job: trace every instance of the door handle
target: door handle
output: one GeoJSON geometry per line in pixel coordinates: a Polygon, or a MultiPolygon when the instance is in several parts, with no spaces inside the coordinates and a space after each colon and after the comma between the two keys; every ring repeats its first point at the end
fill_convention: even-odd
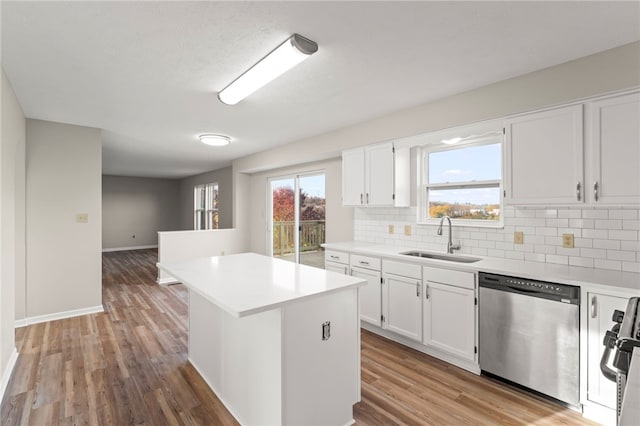
{"type": "Polygon", "coordinates": [[[591,318],[596,318],[597,316],[597,298],[596,296],[592,296],[591,301],[591,318]]]}
{"type": "Polygon", "coordinates": [[[369,204],[369,193],[366,193],[366,204],[369,204]]]}
{"type": "Polygon", "coordinates": [[[417,282],[416,285],[416,296],[419,297],[420,297],[420,282],[417,282]]]}
{"type": "Polygon", "coordinates": [[[429,288],[428,285],[425,285],[425,299],[429,299],[429,291],[428,293],[429,288]]]}
{"type": "Polygon", "coordinates": [[[595,181],[593,186],[594,194],[594,201],[598,202],[598,183],[599,182],[595,181]]]}
{"type": "Polygon", "coordinates": [[[360,203],[363,204],[363,193],[361,193],[360,196],[360,203]]]}
{"type": "Polygon", "coordinates": [[[576,191],[577,201],[581,201],[581,184],[579,181],[576,186],[576,191]]]}

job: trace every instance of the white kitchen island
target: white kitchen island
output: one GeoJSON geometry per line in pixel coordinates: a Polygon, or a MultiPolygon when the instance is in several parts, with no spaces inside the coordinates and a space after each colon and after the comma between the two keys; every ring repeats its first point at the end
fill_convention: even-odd
{"type": "Polygon", "coordinates": [[[189,360],[236,419],[243,425],[344,425],[353,423],[353,405],[360,400],[360,334],[358,304],[358,287],[367,283],[360,279],[252,253],[230,255],[157,265],[189,288],[189,360]]]}

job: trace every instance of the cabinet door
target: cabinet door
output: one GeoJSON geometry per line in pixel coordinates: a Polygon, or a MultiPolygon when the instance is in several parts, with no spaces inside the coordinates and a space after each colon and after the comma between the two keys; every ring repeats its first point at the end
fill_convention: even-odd
{"type": "Polygon", "coordinates": [[[364,204],[365,188],[364,180],[365,178],[365,159],[364,148],[359,148],[355,149],[343,151],[342,156],[342,201],[344,206],[354,206],[364,204]]]}
{"type": "Polygon", "coordinates": [[[383,303],[384,319],[383,328],[397,333],[418,341],[422,341],[422,321],[421,280],[418,280],[389,274],[385,274],[383,292],[384,292],[383,303]]]}
{"type": "Polygon", "coordinates": [[[604,334],[613,327],[612,315],[615,309],[625,311],[628,300],[624,298],[617,297],[593,293],[588,293],[588,299],[589,307],[588,330],[587,375],[587,398],[592,401],[613,409],[616,407],[616,384],[603,376],[599,366],[604,350],[603,342],[604,334]]]}
{"type": "Polygon", "coordinates": [[[365,204],[372,206],[394,206],[394,162],[393,143],[385,143],[365,147],[365,152],[366,158],[365,165],[366,175],[365,182],[365,204]]]}
{"type": "Polygon", "coordinates": [[[363,286],[359,287],[360,319],[378,326],[382,325],[381,319],[382,315],[381,294],[381,272],[358,268],[351,268],[351,275],[355,277],[367,280],[367,284],[363,286]]]}
{"type": "Polygon", "coordinates": [[[636,93],[598,101],[592,104],[592,123],[593,177],[589,183],[588,193],[592,201],[596,203],[623,204],[640,204],[640,143],[640,94],[636,93]]]}
{"type": "Polygon", "coordinates": [[[573,204],[582,203],[584,199],[583,164],[583,112],[582,105],[578,105],[510,118],[506,120],[506,156],[505,161],[507,202],[511,204],[573,204]]]}
{"type": "Polygon", "coordinates": [[[346,275],[347,273],[348,266],[343,264],[333,262],[325,261],[325,270],[335,272],[346,275]]]}
{"type": "Polygon", "coordinates": [[[427,281],[425,287],[423,331],[424,335],[423,342],[426,345],[435,347],[470,361],[475,361],[475,294],[473,290],[427,281]]]}

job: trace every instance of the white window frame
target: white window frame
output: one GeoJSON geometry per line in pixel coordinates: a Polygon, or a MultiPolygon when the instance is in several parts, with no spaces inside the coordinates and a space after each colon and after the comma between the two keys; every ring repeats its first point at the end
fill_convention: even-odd
{"type": "Polygon", "coordinates": [[[499,220],[465,219],[451,218],[453,225],[462,226],[488,228],[504,228],[504,175],[505,149],[504,136],[495,135],[489,138],[483,138],[453,145],[429,145],[423,146],[420,157],[419,166],[421,171],[420,176],[418,198],[418,216],[417,220],[418,224],[437,225],[440,223],[440,218],[430,218],[428,206],[428,193],[429,189],[455,189],[478,188],[497,187],[499,191],[500,215],[499,220]],[[496,180],[469,181],[463,182],[429,184],[428,180],[429,172],[428,168],[429,164],[428,157],[430,153],[463,149],[476,146],[493,145],[499,143],[501,146],[501,175],[502,179],[496,180]]]}
{"type": "Polygon", "coordinates": [[[213,182],[211,183],[194,185],[194,230],[202,230],[219,229],[219,204],[216,209],[215,202],[216,192],[218,196],[218,205],[219,203],[219,187],[217,182],[213,182]],[[204,191],[204,209],[200,208],[198,201],[199,193],[200,191],[204,191]],[[199,215],[202,212],[205,216],[204,228],[200,226],[199,215]],[[217,227],[214,218],[217,212],[218,216],[218,222],[217,227]]]}

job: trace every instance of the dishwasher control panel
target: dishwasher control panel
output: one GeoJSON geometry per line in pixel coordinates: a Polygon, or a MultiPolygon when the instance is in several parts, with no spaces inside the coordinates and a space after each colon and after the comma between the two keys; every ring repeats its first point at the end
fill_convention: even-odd
{"type": "Polygon", "coordinates": [[[509,291],[547,299],[555,300],[566,303],[578,304],[580,299],[580,287],[568,285],[528,279],[480,272],[479,277],[479,282],[480,286],[488,287],[504,291],[509,291]]]}

